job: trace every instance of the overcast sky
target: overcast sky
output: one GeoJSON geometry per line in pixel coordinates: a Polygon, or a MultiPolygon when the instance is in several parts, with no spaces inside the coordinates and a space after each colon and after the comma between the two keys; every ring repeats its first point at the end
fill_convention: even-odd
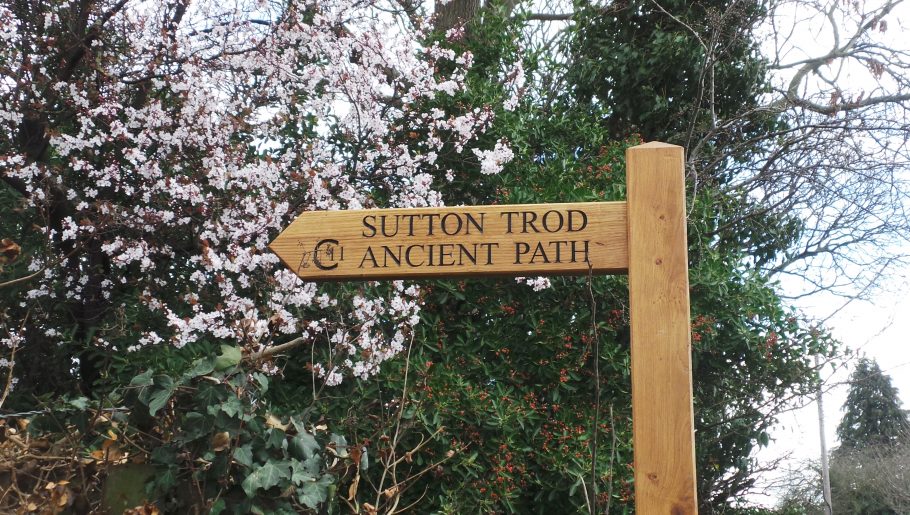
{"type": "MultiPolygon", "coordinates": [[[[797,304],[806,314],[817,319],[828,319],[826,325],[838,340],[858,353],[875,359],[897,388],[905,409],[910,408],[910,283],[907,269],[891,269],[871,301],[855,301],[838,311],[843,304],[843,299],[822,295],[801,299],[797,304]]],[[[767,463],[781,456],[792,456],[786,464],[798,470],[805,459],[819,460],[820,446],[817,405],[812,401],[803,408],[783,415],[772,432],[773,444],[758,453],[759,460],[767,463]]],[[[825,433],[829,450],[837,446],[835,431],[843,413],[841,409],[846,399],[848,388],[846,384],[851,369],[842,368],[836,371],[826,368],[822,376],[826,383],[826,392],[823,400],[825,409],[825,433]]],[[[910,7],[901,4],[888,18],[887,38],[894,47],[910,48],[910,7]]],[[[795,32],[804,36],[794,44],[809,53],[819,52],[827,38],[820,36],[823,23],[804,18],[800,25],[806,29],[795,32]]],[[[852,84],[862,86],[863,74],[856,74],[852,84]]],[[[910,254],[910,246],[893,250],[904,254],[910,254]]],[[[773,503],[775,496],[755,498],[773,503]]],[[[769,474],[767,480],[772,481],[781,477],[769,474]]]]}

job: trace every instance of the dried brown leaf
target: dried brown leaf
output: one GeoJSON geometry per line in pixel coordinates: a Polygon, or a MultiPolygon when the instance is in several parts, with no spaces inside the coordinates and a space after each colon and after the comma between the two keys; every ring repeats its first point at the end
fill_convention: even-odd
{"type": "Polygon", "coordinates": [[[347,500],[352,501],[355,499],[359,484],[360,478],[359,469],[353,481],[350,486],[348,490],[348,496],[347,500]]]}
{"type": "Polygon", "coordinates": [[[227,449],[230,445],[230,433],[226,432],[220,432],[215,434],[212,439],[212,447],[213,451],[218,452],[227,449]]]}
{"type": "Polygon", "coordinates": [[[0,264],[4,264],[9,263],[17,259],[21,253],[21,247],[9,238],[3,238],[0,242],[0,264]]]}
{"type": "Polygon", "coordinates": [[[268,428],[279,429],[283,431],[286,431],[288,427],[288,424],[282,424],[280,419],[271,414],[269,414],[265,422],[268,428]]]}

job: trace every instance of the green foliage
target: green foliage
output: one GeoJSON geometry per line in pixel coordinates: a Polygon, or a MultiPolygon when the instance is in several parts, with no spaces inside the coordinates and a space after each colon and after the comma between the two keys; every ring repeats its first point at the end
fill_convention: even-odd
{"type": "Polygon", "coordinates": [[[328,452],[302,420],[293,416],[283,423],[259,404],[257,397],[267,392],[269,380],[260,373],[248,374],[236,366],[240,363],[240,350],[222,345],[222,353],[216,358],[200,358],[194,362],[192,368],[178,377],[158,375],[146,386],[147,378],[140,380],[138,400],[147,407],[152,417],[176,395],[188,394],[192,397],[173,400],[181,408],[173,413],[174,421],[166,430],[170,435],[170,445],[158,447],[152,456],[152,461],[167,471],[151,487],[158,497],[166,497],[174,507],[180,506],[182,499],[173,492],[182,477],[208,488],[195,503],[208,499],[223,499],[225,508],[236,513],[290,511],[316,507],[328,497],[333,478],[327,470],[326,459],[346,449],[344,439],[337,440],[328,452]],[[188,460],[201,458],[206,465],[204,473],[197,472],[188,460]],[[182,460],[173,458],[188,451],[191,455],[182,460]],[[178,390],[187,387],[193,388],[184,393],[178,390]],[[245,497],[237,490],[238,483],[245,497]]]}
{"type": "MultiPolygon", "coordinates": [[[[598,453],[596,486],[601,509],[610,504],[615,514],[632,510],[632,487],[627,318],[623,305],[627,295],[624,278],[596,277],[589,286],[587,278],[553,278],[554,288],[538,292],[511,279],[425,282],[421,322],[413,337],[408,360],[384,363],[384,373],[370,381],[345,384],[333,391],[333,402],[318,406],[323,419],[345,421],[337,430],[366,445],[377,463],[362,475],[380,493],[395,485],[399,507],[418,502],[420,512],[467,513],[490,512],[523,513],[570,513],[583,511],[595,488],[590,475],[595,396],[593,323],[598,326],[601,398],[597,434],[598,453]],[[399,481],[389,481],[391,464],[404,457],[394,468],[399,481]],[[597,302],[589,302],[589,287],[597,302]]],[[[593,117],[558,106],[536,107],[527,99],[513,111],[499,111],[488,138],[508,140],[517,156],[500,175],[481,178],[478,164],[456,153],[441,152],[439,159],[450,160],[455,176],[444,192],[455,203],[515,203],[616,200],[624,198],[624,149],[637,141],[610,143],[593,117]]],[[[451,102],[473,105],[489,103],[505,94],[493,78],[510,65],[515,34],[512,24],[485,15],[483,27],[473,29],[471,40],[462,42],[475,52],[475,67],[469,78],[471,91],[451,102]]],[[[354,497],[358,503],[373,502],[374,495],[361,484],[354,497]]],[[[302,365],[289,363],[284,373],[290,378],[303,369],[302,365]]],[[[354,483],[345,482],[338,489],[349,492],[354,483]]]]}
{"type": "MultiPolygon", "coordinates": [[[[199,342],[179,350],[164,346],[129,355],[99,355],[105,374],[97,390],[107,396],[92,407],[124,405],[130,410],[93,426],[84,412],[67,420],[64,428],[39,420],[34,430],[77,428],[86,435],[86,454],[102,449],[107,429],[116,431],[134,456],[141,456],[157,472],[146,487],[149,499],[167,511],[290,512],[315,508],[386,511],[408,507],[422,513],[584,513],[594,497],[601,512],[632,513],[634,502],[629,358],[628,293],[624,277],[562,278],[542,292],[509,279],[424,282],[421,322],[411,337],[407,357],[384,363],[381,376],[324,389],[309,365],[315,356],[331,356],[332,348],[322,344],[292,349],[275,361],[281,373],[269,378],[251,367],[237,347],[199,342]]],[[[690,86],[703,79],[704,55],[692,33],[646,3],[613,5],[607,13],[583,8],[570,49],[570,84],[553,100],[530,93],[513,112],[499,109],[484,142],[507,139],[516,156],[498,176],[481,176],[478,160],[446,143],[437,158],[454,169],[453,179],[441,188],[450,204],[518,203],[622,200],[625,196],[624,150],[644,137],[681,141],[688,130],[702,131],[712,121],[690,86]]],[[[794,220],[762,216],[743,218],[751,199],[719,190],[724,170],[689,194],[689,240],[698,492],[703,513],[763,513],[730,507],[753,484],[753,451],[768,444],[776,412],[794,395],[805,394],[812,385],[812,353],[833,353],[833,343],[825,333],[810,327],[782,303],[775,284],[754,265],[775,260],[797,239],[801,227],[794,220]]],[[[461,105],[497,105],[506,93],[498,78],[516,58],[521,18],[504,18],[487,9],[470,30],[470,38],[448,44],[475,53],[468,92],[436,100],[432,106],[452,113],[461,105]]],[[[763,87],[764,69],[742,32],[762,11],[752,2],[733,11],[726,57],[716,65],[717,114],[724,115],[752,105],[763,87]]],[[[729,7],[727,2],[661,4],[694,26],[729,7]]],[[[146,321],[126,303],[118,342],[133,340],[146,321]]],[[[355,292],[378,287],[368,284],[323,286],[355,292]]],[[[524,63],[529,76],[539,68],[533,53],[524,63]]],[[[750,130],[763,131],[776,120],[757,120],[750,130]]],[[[382,206],[392,192],[375,190],[375,202],[382,206]]],[[[421,127],[401,127],[400,142],[421,127]]],[[[123,300],[140,295],[124,287],[123,300]]]]}
{"type": "Polygon", "coordinates": [[[897,389],[892,385],[890,377],[883,373],[876,361],[864,358],[860,360],[851,376],[848,397],[843,407],[844,415],[837,429],[837,435],[844,450],[870,446],[895,444],[907,436],[910,425],[907,412],[902,409],[897,389]]]}
{"type": "Polygon", "coordinates": [[[762,93],[766,91],[766,69],[758,51],[758,43],[749,38],[748,31],[765,14],[762,2],[732,2],[728,0],[674,1],[655,3],[635,0],[600,6],[582,3],[568,50],[571,60],[568,78],[577,100],[602,105],[606,115],[604,123],[610,137],[619,138],[636,131],[647,140],[663,140],[685,144],[687,136],[702,134],[718,119],[725,120],[757,103],[762,93]]]}
{"type": "MultiPolygon", "coordinates": [[[[400,439],[401,451],[421,446],[407,472],[413,477],[430,465],[433,471],[409,482],[401,503],[420,501],[422,510],[452,513],[499,512],[514,513],[583,512],[595,488],[590,477],[597,383],[594,379],[595,341],[592,326],[597,325],[601,405],[598,416],[596,479],[599,506],[613,513],[627,513],[633,506],[629,373],[628,293],[623,277],[585,278],[552,278],[553,288],[539,292],[510,280],[472,280],[426,284],[422,320],[407,363],[387,363],[384,374],[367,384],[349,385],[339,396],[345,399],[323,416],[328,419],[348,418],[345,433],[377,446],[371,453],[383,456],[395,451],[382,443],[396,431],[394,411],[384,407],[392,399],[400,407],[409,436],[400,439]],[[409,385],[402,383],[408,365],[409,385]],[[420,446],[428,433],[433,441],[420,446]]],[[[768,444],[775,413],[792,395],[806,392],[812,386],[812,352],[831,352],[832,342],[823,332],[811,329],[782,303],[772,282],[749,266],[751,258],[731,240],[720,240],[709,230],[736,216],[734,204],[742,199],[728,199],[715,189],[705,189],[695,198],[689,220],[699,491],[705,512],[729,512],[728,504],[752,484],[753,450],[768,444]]],[[[616,200],[625,198],[624,149],[638,140],[611,142],[596,114],[565,105],[534,106],[528,102],[513,113],[502,113],[492,135],[510,140],[517,156],[498,177],[485,179],[496,187],[487,202],[517,203],[616,200]]],[[[477,170],[463,165],[452,187],[455,193],[477,179],[477,170]]],[[[780,239],[767,242],[768,255],[780,253],[780,239]]]]}
{"type": "MultiPolygon", "coordinates": [[[[48,257],[44,243],[45,235],[35,230],[32,213],[27,209],[24,199],[5,182],[0,182],[0,248],[5,247],[7,243],[15,245],[17,250],[8,254],[0,253],[0,294],[0,338],[6,338],[9,333],[26,329],[25,337],[28,342],[28,350],[19,349],[13,358],[5,352],[4,357],[16,363],[14,375],[20,378],[17,388],[17,395],[4,404],[4,408],[28,410],[33,405],[34,395],[46,400],[51,398],[58,392],[69,392],[77,389],[77,383],[71,371],[70,351],[67,346],[59,344],[61,340],[68,344],[76,339],[75,326],[70,326],[69,331],[55,338],[31,327],[29,317],[25,316],[28,310],[19,307],[31,286],[28,280],[5,285],[4,283],[35,274],[27,266],[32,256],[48,257]],[[22,371],[37,371],[33,378],[23,374],[22,371]]],[[[65,306],[59,305],[54,308],[57,315],[65,314],[65,306]]],[[[0,368],[0,376],[5,384],[8,369],[0,368]]]]}
{"type": "MultiPolygon", "coordinates": [[[[622,514],[633,508],[627,292],[623,277],[553,278],[553,288],[539,292],[510,280],[437,281],[424,286],[422,321],[413,339],[408,361],[386,363],[383,374],[369,382],[342,386],[333,404],[319,407],[326,420],[344,420],[344,433],[356,441],[368,443],[371,455],[385,457],[407,454],[412,460],[397,464],[399,475],[412,478],[398,490],[400,506],[419,501],[421,510],[451,513],[502,512],[511,513],[584,512],[596,486],[599,508],[622,514]],[[596,479],[590,477],[595,416],[598,421],[596,479]],[[595,341],[599,347],[599,385],[594,376],[595,341]],[[599,387],[602,405],[596,415],[593,401],[599,387]]],[[[754,482],[752,452],[768,443],[776,412],[794,395],[808,392],[814,376],[810,357],[814,352],[832,353],[833,343],[825,333],[811,328],[780,301],[775,285],[752,265],[776,257],[796,239],[800,228],[787,220],[739,219],[749,199],[730,196],[707,184],[691,200],[689,221],[699,493],[704,513],[729,512],[729,505],[754,482]]],[[[513,112],[499,112],[488,138],[509,140],[516,157],[499,176],[481,178],[477,165],[454,153],[440,153],[440,160],[451,160],[456,178],[444,189],[449,198],[466,203],[519,203],[618,200],[625,198],[624,150],[638,139],[616,139],[605,122],[613,114],[609,109],[562,100],[539,106],[532,95],[513,112]]],[[[479,105],[504,94],[492,78],[511,60],[513,38],[494,17],[485,14],[484,25],[473,26],[470,39],[459,42],[478,55],[470,91],[451,102],[479,105]]],[[[382,481],[391,458],[384,458],[367,476],[380,492],[391,483],[382,481]]],[[[288,365],[288,376],[303,367],[288,365]]]]}
{"type": "Polygon", "coordinates": [[[908,412],[902,409],[897,389],[892,385],[890,376],[884,374],[876,361],[864,358],[858,362],[850,380],[850,389],[843,409],[845,413],[836,431],[842,445],[834,451],[831,458],[831,483],[833,504],[840,512],[878,515],[890,515],[904,512],[910,508],[910,485],[903,470],[910,455],[908,412]]]}
{"type": "Polygon", "coordinates": [[[726,187],[735,173],[733,165],[745,163],[764,150],[759,144],[746,145],[741,142],[760,141],[785,125],[774,113],[750,111],[768,90],[767,71],[749,31],[764,14],[764,3],[716,1],[655,3],[634,1],[600,6],[582,5],[567,44],[569,84],[561,98],[594,108],[603,138],[622,138],[633,133],[686,146],[708,135],[690,165],[689,177],[696,177],[689,198],[690,281],[693,322],[693,370],[696,413],[696,448],[698,464],[698,493],[703,513],[722,512],[753,484],[753,450],[769,444],[771,425],[792,394],[801,395],[810,391],[813,366],[809,358],[813,352],[833,353],[834,343],[823,331],[815,330],[782,303],[775,284],[762,270],[785,257],[801,235],[802,224],[791,215],[756,209],[755,200],[726,187]],[[719,120],[735,125],[735,130],[713,131],[719,120]]]}
{"type": "Polygon", "coordinates": [[[707,228],[723,221],[730,214],[722,196],[717,191],[703,190],[695,200],[690,211],[690,292],[693,318],[692,329],[694,391],[696,407],[696,442],[699,476],[699,495],[706,509],[719,509],[753,484],[755,478],[752,473],[754,449],[768,445],[776,413],[787,405],[792,394],[807,395],[812,392],[814,369],[811,357],[816,352],[832,355],[836,345],[826,332],[810,327],[795,311],[786,308],[778,295],[775,284],[749,265],[753,257],[718,239],[707,228]]]}
{"type": "Polygon", "coordinates": [[[133,377],[126,388],[110,393],[108,403],[118,402],[129,409],[110,418],[85,420],[84,413],[99,407],[96,403],[81,399],[83,413],[63,420],[54,415],[38,417],[31,425],[35,437],[70,425],[77,428],[89,442],[85,450],[88,455],[108,465],[105,491],[110,492],[111,499],[121,499],[116,493],[122,484],[144,487],[144,496],[133,493],[127,497],[134,507],[136,499],[144,499],[169,512],[188,512],[203,506],[214,513],[298,513],[324,506],[334,493],[336,475],[359,465],[352,460],[345,437],[328,433],[325,426],[314,426],[304,417],[275,415],[263,400],[269,389],[270,379],[261,373],[247,371],[238,348],[222,346],[220,355],[198,357],[182,369],[148,370],[133,377]],[[143,464],[139,474],[129,466],[117,465],[128,458],[130,463],[143,464]]]}

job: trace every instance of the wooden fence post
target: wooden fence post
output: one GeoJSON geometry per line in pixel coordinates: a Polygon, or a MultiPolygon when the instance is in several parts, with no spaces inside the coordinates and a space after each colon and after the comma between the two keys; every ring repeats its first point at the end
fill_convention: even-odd
{"type": "Polygon", "coordinates": [[[687,515],[697,513],[691,366],[690,320],[684,174],[684,151],[682,147],[656,142],[629,148],[626,153],[628,213],[632,404],[636,512],[643,515],[687,515]]]}

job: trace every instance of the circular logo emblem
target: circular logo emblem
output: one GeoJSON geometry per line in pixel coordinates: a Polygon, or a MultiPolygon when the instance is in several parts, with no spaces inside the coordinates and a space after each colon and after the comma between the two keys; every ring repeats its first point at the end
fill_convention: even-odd
{"type": "Polygon", "coordinates": [[[313,253],[313,263],[319,270],[330,270],[336,268],[343,257],[342,248],[337,240],[333,239],[322,239],[315,245],[313,253]]]}

